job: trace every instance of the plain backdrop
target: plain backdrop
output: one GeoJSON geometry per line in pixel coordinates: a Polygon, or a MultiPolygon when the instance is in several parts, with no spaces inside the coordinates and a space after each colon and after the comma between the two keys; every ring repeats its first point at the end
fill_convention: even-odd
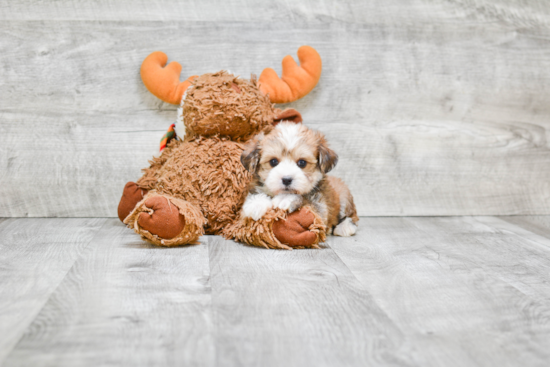
{"type": "Polygon", "coordinates": [[[280,60],[306,43],[316,48],[323,58],[323,76],[313,93],[290,105],[301,112],[307,125],[324,132],[341,159],[334,173],[349,183],[361,216],[550,214],[550,156],[547,137],[550,123],[550,7],[546,1],[499,1],[477,0],[445,1],[414,0],[326,1],[314,0],[276,1],[154,1],[64,0],[54,2],[0,1],[0,217],[113,217],[125,182],[138,179],[149,158],[157,151],[159,140],[176,116],[176,107],[159,101],[144,88],[139,76],[140,63],[151,51],[160,50],[183,65],[182,80],[190,75],[227,69],[247,78],[269,66],[280,72],[280,60]]]}

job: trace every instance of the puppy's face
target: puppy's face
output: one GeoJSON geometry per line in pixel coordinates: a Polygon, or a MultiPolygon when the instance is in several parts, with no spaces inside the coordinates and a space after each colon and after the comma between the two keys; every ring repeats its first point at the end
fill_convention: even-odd
{"type": "Polygon", "coordinates": [[[263,184],[262,191],[271,196],[286,193],[303,195],[309,193],[322,178],[328,172],[336,165],[338,157],[328,146],[324,137],[321,133],[309,129],[301,124],[284,122],[279,124],[267,135],[260,134],[248,142],[241,157],[241,161],[247,170],[255,175],[256,180],[263,184]]]}

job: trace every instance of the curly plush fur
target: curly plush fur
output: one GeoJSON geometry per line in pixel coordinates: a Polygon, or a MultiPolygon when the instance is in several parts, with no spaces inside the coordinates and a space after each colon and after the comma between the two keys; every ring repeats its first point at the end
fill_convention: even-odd
{"type": "Polygon", "coordinates": [[[185,118],[187,136],[192,137],[197,135],[204,136],[212,136],[217,135],[226,136],[236,141],[245,141],[259,132],[271,128],[276,112],[268,98],[258,89],[257,82],[254,76],[248,81],[234,76],[224,71],[212,74],[206,74],[196,79],[187,93],[182,111],[185,118]]]}
{"type": "Polygon", "coordinates": [[[141,187],[184,200],[198,207],[206,219],[205,234],[219,234],[222,228],[234,221],[246,197],[246,190],[251,179],[251,175],[245,170],[240,161],[240,156],[243,150],[242,144],[223,138],[215,137],[207,138],[198,136],[187,142],[173,141],[167,146],[169,159],[162,156],[152,161],[151,169],[145,169],[145,174],[137,183],[141,187]]]}
{"type": "MultiPolygon", "coordinates": [[[[249,81],[234,76],[224,71],[202,75],[194,80],[188,89],[182,108],[182,118],[186,127],[184,140],[172,140],[158,157],[150,161],[150,167],[143,170],[144,174],[137,182],[137,186],[145,195],[123,195],[119,209],[119,217],[146,240],[160,246],[172,246],[193,243],[203,234],[219,234],[252,245],[274,248],[287,249],[291,247],[279,241],[273,224],[280,219],[276,227],[284,235],[279,238],[292,238],[285,234],[285,214],[279,210],[271,212],[258,222],[244,221],[239,218],[239,212],[247,194],[251,176],[240,161],[244,143],[257,133],[270,131],[277,116],[282,114],[287,119],[295,118],[287,111],[282,111],[273,107],[268,97],[260,91],[254,77],[249,81]],[[181,229],[180,233],[171,238],[160,238],[162,226],[181,229]],[[157,195],[165,199],[157,202],[165,206],[156,211],[146,205],[157,195]],[[157,234],[143,227],[150,222],[157,226],[157,234]],[[124,197],[133,197],[140,202],[130,202],[124,197]],[[122,208],[134,208],[127,214],[122,208]]],[[[311,232],[309,242],[294,247],[316,247],[319,242],[324,240],[325,228],[315,212],[310,208],[307,212],[313,223],[306,228],[298,229],[311,232]]]]}
{"type": "Polygon", "coordinates": [[[290,246],[277,238],[277,232],[274,228],[278,222],[287,220],[287,213],[280,209],[275,209],[268,211],[260,220],[255,221],[250,218],[240,218],[225,229],[223,233],[226,238],[236,240],[251,245],[274,249],[284,249],[319,248],[318,244],[326,240],[326,228],[320,216],[310,207],[305,207],[304,210],[313,214],[313,221],[306,229],[313,234],[314,242],[305,242],[296,245],[290,246]]]}
{"type": "Polygon", "coordinates": [[[178,199],[172,196],[161,195],[154,191],[152,191],[147,194],[146,198],[138,203],[133,211],[123,222],[132,228],[145,240],[160,246],[168,247],[178,245],[183,243],[187,244],[196,242],[200,236],[205,233],[203,227],[205,223],[202,213],[193,205],[183,200],[178,199]],[[137,219],[138,215],[143,212],[148,212],[152,210],[143,204],[147,199],[156,196],[161,196],[181,214],[185,216],[185,224],[183,230],[175,237],[168,239],[164,239],[152,233],[141,227],[137,219]]]}

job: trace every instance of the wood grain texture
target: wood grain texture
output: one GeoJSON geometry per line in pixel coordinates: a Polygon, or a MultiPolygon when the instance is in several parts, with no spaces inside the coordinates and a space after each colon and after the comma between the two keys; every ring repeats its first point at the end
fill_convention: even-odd
{"type": "Polygon", "coordinates": [[[329,140],[342,159],[334,173],[346,180],[355,196],[359,215],[465,215],[550,214],[550,155],[548,149],[550,69],[542,66],[550,63],[550,10],[545,1],[415,1],[269,2],[154,2],[96,1],[85,3],[67,0],[60,2],[0,2],[0,71],[0,171],[0,216],[114,216],[124,182],[137,179],[167,126],[176,118],[175,108],[158,101],[146,91],[139,78],[139,64],[149,52],[159,49],[184,65],[183,75],[198,74],[226,68],[246,77],[269,66],[280,72],[280,60],[303,44],[315,46],[323,57],[323,76],[314,92],[292,105],[302,113],[307,124],[328,134],[329,140]]]}
{"type": "Polygon", "coordinates": [[[199,245],[175,248],[151,247],[115,219],[29,219],[0,219],[0,366],[302,366],[546,366],[549,359],[550,311],[550,233],[530,232],[524,223],[534,223],[542,229],[550,219],[542,217],[513,218],[516,222],[486,216],[417,218],[407,217],[361,218],[358,234],[351,238],[331,237],[321,250],[276,251],[245,246],[214,236],[205,236],[199,245]]]}
{"type": "Polygon", "coordinates": [[[32,113],[0,113],[4,117],[10,118],[13,123],[0,125],[0,164],[3,168],[3,173],[0,177],[0,214],[5,215],[37,217],[42,216],[79,217],[101,214],[105,216],[115,216],[125,182],[141,177],[140,169],[148,165],[148,161],[158,150],[158,136],[164,135],[165,129],[156,127],[149,111],[134,115],[116,113],[104,113],[102,119],[93,113],[65,114],[61,112],[43,113],[37,117],[32,113]],[[123,127],[130,119],[133,126],[123,127]]]}
{"type": "Polygon", "coordinates": [[[515,225],[522,228],[526,231],[528,231],[546,238],[550,238],[550,216],[502,216],[497,218],[502,220],[515,225]]]}
{"type": "Polygon", "coordinates": [[[77,259],[81,256],[92,239],[100,229],[105,219],[51,219],[0,219],[0,364],[20,339],[28,326],[29,326],[69,271],[77,259]]]}
{"type": "Polygon", "coordinates": [[[85,254],[74,265],[4,362],[5,366],[39,365],[44,366],[96,366],[100,365],[135,366],[210,366],[214,358],[210,304],[209,268],[207,247],[203,245],[175,248],[150,247],[131,231],[123,226],[118,220],[110,219],[89,245],[85,254]]]}
{"type": "Polygon", "coordinates": [[[216,366],[327,366],[406,365],[407,356],[400,350],[403,340],[399,330],[330,248],[320,250],[288,251],[267,250],[249,247],[213,236],[208,243],[210,256],[212,300],[216,323],[216,366]]]}
{"type": "Polygon", "coordinates": [[[550,332],[550,292],[547,285],[550,280],[550,239],[536,235],[495,217],[465,217],[461,218],[362,218],[360,229],[355,238],[329,238],[330,246],[366,288],[380,306],[399,327],[406,338],[401,350],[408,350],[411,364],[422,366],[492,366],[545,365],[550,357],[547,343],[550,332]]]}
{"type": "Polygon", "coordinates": [[[267,21],[286,22],[317,21],[321,22],[336,21],[356,23],[386,23],[398,24],[411,20],[432,22],[436,20],[445,21],[456,18],[492,21],[509,21],[526,26],[547,25],[550,12],[544,1],[538,0],[502,0],[498,1],[486,0],[447,0],[443,1],[425,0],[375,0],[366,2],[359,0],[336,1],[324,0],[303,0],[290,2],[282,0],[273,0],[268,3],[258,0],[197,1],[193,0],[157,0],[153,2],[145,0],[124,1],[110,0],[89,0],[85,2],[74,0],[64,0],[53,2],[38,2],[34,0],[20,0],[16,2],[8,1],[0,1],[0,20],[102,20],[177,21],[183,19],[187,21],[267,21]]]}

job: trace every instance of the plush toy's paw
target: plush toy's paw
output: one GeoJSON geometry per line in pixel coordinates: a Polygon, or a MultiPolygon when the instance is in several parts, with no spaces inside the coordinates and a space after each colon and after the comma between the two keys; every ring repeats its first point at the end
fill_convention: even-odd
{"type": "Polygon", "coordinates": [[[185,219],[179,212],[178,208],[170,202],[167,198],[160,196],[154,196],[145,200],[144,204],[148,211],[139,213],[138,222],[140,227],[161,238],[166,239],[170,239],[179,235],[185,227],[185,219]]]}
{"type": "Polygon", "coordinates": [[[123,194],[118,207],[118,218],[122,221],[130,214],[135,207],[137,203],[141,201],[147,193],[148,191],[139,187],[136,183],[132,182],[128,182],[124,188],[123,194]]]}
{"type": "Polygon", "coordinates": [[[288,216],[286,220],[279,220],[273,223],[273,232],[276,238],[283,244],[293,247],[303,246],[304,247],[308,247],[314,244],[317,240],[317,234],[307,229],[314,223],[315,217],[308,209],[303,208],[290,214],[288,216]]]}

